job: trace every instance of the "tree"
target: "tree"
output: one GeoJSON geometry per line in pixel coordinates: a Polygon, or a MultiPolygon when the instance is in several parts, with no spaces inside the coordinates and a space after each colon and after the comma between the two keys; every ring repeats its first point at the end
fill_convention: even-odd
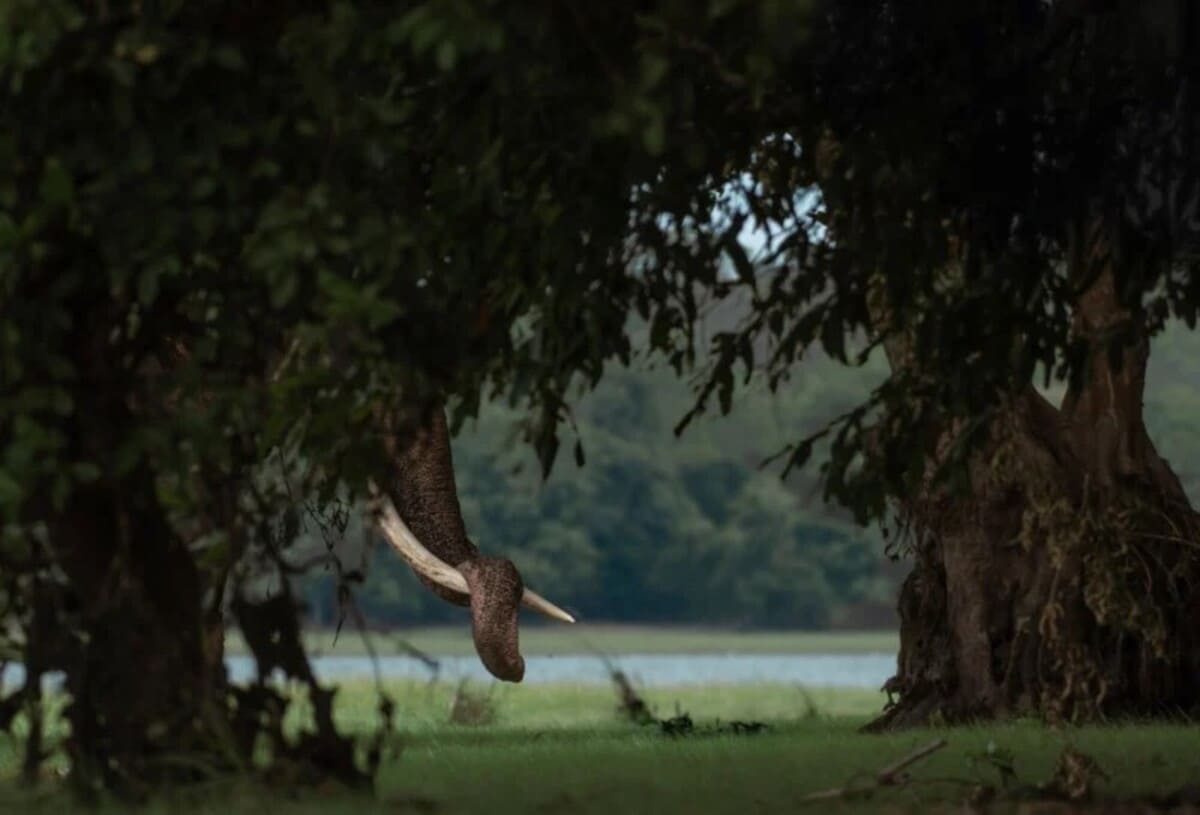
{"type": "MultiPolygon", "coordinates": [[[[1174,74],[1189,31],[1180,7],[1165,6],[1167,26],[1161,30],[1147,9],[1026,9],[1005,20],[980,15],[959,33],[960,47],[1007,26],[1011,39],[986,47],[1000,62],[961,98],[994,114],[995,128],[979,115],[962,134],[951,125],[936,145],[950,146],[959,177],[933,176],[932,197],[946,201],[943,257],[929,252],[931,281],[952,293],[923,303],[917,316],[900,316],[895,297],[882,310],[898,332],[884,340],[894,372],[942,387],[953,366],[975,362],[987,373],[978,394],[995,402],[989,407],[961,391],[918,402],[927,460],[942,464],[974,429],[984,431],[977,444],[962,446],[963,483],[958,490],[930,479],[930,468],[908,472],[897,485],[917,564],[901,595],[902,643],[900,670],[891,686],[902,696],[880,725],[1020,712],[1079,719],[1101,713],[1146,715],[1194,708],[1195,637],[1196,521],[1180,482],[1149,441],[1141,411],[1149,337],[1171,313],[1195,324],[1196,290],[1190,255],[1196,233],[1177,208],[1196,197],[1196,170],[1176,153],[1197,112],[1174,74]],[[1067,379],[1066,393],[1056,410],[1029,384],[1036,367],[1067,379]],[[972,189],[1000,191],[1000,201],[968,199],[972,189]],[[1122,106],[1125,116],[1113,121],[1110,105],[1122,106]],[[926,328],[931,304],[936,327],[926,328]]],[[[872,34],[893,37],[895,57],[913,56],[923,16],[898,14],[872,34]]],[[[844,178],[849,167],[883,173],[895,163],[871,150],[835,160],[829,171],[844,178]]],[[[843,185],[842,217],[860,218],[873,182],[843,185]]],[[[950,388],[979,387],[976,377],[959,375],[950,388]]],[[[900,171],[897,204],[912,206],[900,171]]],[[[843,220],[845,239],[863,234],[843,220]]]]}
{"type": "Polygon", "coordinates": [[[554,43],[555,31],[518,18],[506,28],[471,6],[326,2],[215,4],[16,0],[0,5],[0,115],[17,126],[0,135],[0,371],[0,500],[6,650],[27,664],[27,684],[2,702],[5,726],[22,710],[33,723],[25,769],[32,779],[41,760],[39,679],[52,668],[66,671],[73,782],[86,794],[102,786],[139,798],[155,785],[254,764],[259,733],[274,741],[273,759],[359,784],[379,758],[378,742],[363,768],[328,716],[333,693],[314,682],[296,635],[295,607],[289,592],[258,603],[243,588],[265,570],[286,575],[297,497],[320,504],[322,517],[344,525],[343,495],[360,496],[395,465],[380,442],[382,415],[418,416],[427,404],[451,397],[461,420],[492,390],[530,411],[531,437],[549,460],[562,394],[573,373],[595,378],[606,359],[629,354],[622,328],[629,283],[622,267],[581,278],[577,264],[598,264],[621,240],[629,182],[623,141],[594,139],[577,153],[546,152],[545,132],[591,134],[591,112],[553,104],[578,90],[572,71],[547,72],[544,61],[507,61],[527,36],[554,43]],[[222,679],[221,642],[225,613],[233,612],[265,669],[278,666],[308,682],[319,731],[289,741],[279,729],[286,700],[266,687],[228,688],[222,679]],[[513,107],[543,110],[536,118],[508,115],[513,107]]]}
{"type": "MultiPolygon", "coordinates": [[[[1198,169],[1184,147],[1197,121],[1190,50],[1196,20],[1184,4],[921,4],[828,3],[816,20],[811,43],[772,64],[756,120],[760,140],[742,167],[741,209],[771,231],[761,272],[742,263],[736,283],[755,289],[756,316],[714,340],[722,352],[700,397],[729,402],[736,368],[764,361],[778,378],[815,342],[839,358],[863,360],[871,348],[885,351],[893,373],[871,400],[833,426],[826,494],[858,506],[863,519],[894,508],[901,533],[896,545],[915,559],[901,596],[902,644],[899,672],[888,688],[900,695],[876,727],[1017,713],[1077,719],[1103,714],[1152,715],[1197,708],[1197,520],[1178,479],[1150,441],[1141,413],[1149,339],[1173,315],[1195,325],[1198,169]],[[1032,386],[1035,375],[1067,382],[1062,403],[1055,408],[1032,386]]],[[[719,75],[731,90],[756,84],[736,67],[737,51],[697,43],[695,27],[677,19],[678,37],[726,67],[719,75]]],[[[683,270],[646,264],[663,285],[694,286],[683,270]]],[[[802,463],[812,452],[811,437],[793,446],[788,466],[802,463]]],[[[667,319],[688,322],[678,308],[667,319]]]]}
{"type": "Polygon", "coordinates": [[[868,4],[714,3],[706,16],[668,2],[633,17],[633,70],[615,33],[627,19],[587,20],[588,49],[609,71],[623,124],[640,121],[653,168],[633,190],[627,257],[640,286],[632,301],[649,326],[648,342],[682,372],[694,364],[711,302],[739,292],[755,306],[749,320],[711,335],[713,358],[687,421],[714,401],[729,411],[739,376],[763,368],[777,384],[812,345],[851,363],[884,352],[892,373],[868,402],[790,450],[788,467],[809,459],[817,437],[830,439],[826,495],[856,507],[862,519],[896,514],[896,550],[912,554],[915,568],[901,596],[902,656],[893,689],[901,695],[878,726],[1023,712],[1078,719],[1104,714],[1150,715],[1197,707],[1196,517],[1179,480],[1148,439],[1141,406],[1149,339],[1174,317],[1193,327],[1200,298],[1195,267],[1200,171],[1186,147],[1197,123],[1194,50],[1196,19],[1186,4],[1064,3],[868,4]],[[753,258],[741,241],[749,222],[768,233],[764,252],[753,258]],[[1054,406],[1034,388],[1035,378],[1067,384],[1061,404],[1054,406]]]}
{"type": "MultiPolygon", "coordinates": [[[[683,373],[710,339],[713,353],[697,399],[730,410],[739,375],[761,368],[777,383],[810,345],[844,361],[885,349],[892,376],[831,429],[826,492],[870,517],[896,506],[916,559],[902,602],[904,650],[889,724],[1002,712],[1145,713],[1196,705],[1195,520],[1174,477],[1146,439],[1139,408],[1147,338],[1172,314],[1193,324],[1200,299],[1192,268],[1197,169],[1185,146],[1195,124],[1194,16],[1186,4],[1010,3],[710,2],[702,13],[683,0],[587,7],[567,1],[541,14],[486,0],[362,4],[329,0],[219,4],[13,0],[0,6],[0,117],[20,125],[0,133],[0,485],[5,633],[33,679],[2,707],[38,715],[37,674],[58,665],[67,671],[75,780],[138,793],[151,784],[250,761],[256,733],[283,701],[262,689],[227,689],[219,679],[221,612],[232,607],[248,637],[284,644],[265,656],[305,672],[289,595],[255,606],[237,588],[250,574],[289,568],[282,551],[297,493],[332,509],[394,466],[379,441],[380,416],[449,398],[458,423],[493,394],[526,411],[526,433],[547,471],[557,455],[568,395],[631,356],[630,312],[646,322],[645,343],[683,373]],[[748,321],[710,335],[702,327],[713,304],[736,293],[754,306],[748,321]],[[1067,380],[1067,401],[1054,410],[1029,387],[1035,372],[1067,380]],[[751,221],[771,232],[764,255],[752,259],[740,239],[751,221]],[[1023,530],[1026,549],[1006,547],[1023,530]]],[[[356,779],[353,752],[324,716],[323,735],[288,745],[276,727],[277,755],[356,779]]],[[[314,702],[327,713],[332,695],[312,683],[314,702]]],[[[789,457],[797,465],[814,449],[808,438],[789,457]]],[[[28,765],[36,770],[43,747],[31,738],[28,765]]]]}

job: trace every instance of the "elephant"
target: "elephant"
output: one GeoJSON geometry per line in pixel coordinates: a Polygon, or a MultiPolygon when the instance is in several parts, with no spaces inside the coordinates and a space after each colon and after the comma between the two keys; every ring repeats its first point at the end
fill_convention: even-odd
{"type": "Polygon", "coordinates": [[[521,682],[526,668],[519,647],[518,611],[521,604],[550,618],[574,624],[574,616],[524,586],[520,573],[509,559],[483,555],[467,535],[457,495],[449,431],[443,405],[433,406],[414,433],[389,433],[384,445],[394,466],[382,484],[371,482],[372,512],[382,535],[428,588],[448,602],[470,608],[473,641],[480,660],[492,675],[504,681],[521,682]]]}

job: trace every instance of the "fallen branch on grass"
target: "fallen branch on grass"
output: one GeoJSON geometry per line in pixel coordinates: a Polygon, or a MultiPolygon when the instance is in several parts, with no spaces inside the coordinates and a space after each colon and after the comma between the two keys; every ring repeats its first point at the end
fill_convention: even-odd
{"type": "Polygon", "coordinates": [[[902,774],[904,770],[935,752],[947,746],[948,742],[944,739],[939,739],[914,752],[908,756],[880,771],[876,777],[876,783],[880,786],[894,785],[907,779],[902,774]]]}
{"type": "Polygon", "coordinates": [[[946,746],[948,742],[944,739],[939,739],[920,748],[902,759],[879,770],[868,783],[850,784],[813,793],[800,800],[804,803],[868,796],[881,788],[902,786],[909,782],[909,777],[905,772],[909,767],[946,746]]]}

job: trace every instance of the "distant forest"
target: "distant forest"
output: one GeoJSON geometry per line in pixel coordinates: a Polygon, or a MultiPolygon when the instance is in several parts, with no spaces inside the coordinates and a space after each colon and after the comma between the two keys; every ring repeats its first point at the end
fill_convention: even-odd
{"type": "MultiPolygon", "coordinates": [[[[550,478],[543,483],[532,453],[514,434],[515,415],[503,405],[490,405],[456,437],[454,450],[459,492],[468,529],[485,552],[511,557],[529,584],[559,600],[588,621],[685,623],[762,628],[874,627],[892,624],[896,591],[907,567],[888,561],[880,529],[858,527],[847,514],[824,503],[815,473],[822,457],[818,451],[806,469],[780,480],[778,468],[761,466],[765,458],[858,403],[882,374],[881,359],[850,369],[815,354],[777,394],[755,386],[737,399],[730,416],[705,415],[676,439],[672,429],[693,403],[693,393],[668,370],[642,366],[610,371],[596,390],[572,406],[586,463],[577,467],[570,453],[570,436],[550,478]]],[[[372,625],[395,626],[465,620],[465,612],[440,601],[422,587],[385,544],[355,517],[344,533],[335,534],[308,520],[296,549],[317,554],[331,545],[347,570],[362,572],[363,580],[352,588],[356,604],[372,625]]],[[[1148,429],[1196,502],[1200,494],[1200,340],[1195,333],[1177,325],[1155,340],[1145,407],[1148,429]]],[[[334,625],[340,613],[337,581],[331,568],[299,579],[296,588],[306,604],[311,625],[334,625]]]]}

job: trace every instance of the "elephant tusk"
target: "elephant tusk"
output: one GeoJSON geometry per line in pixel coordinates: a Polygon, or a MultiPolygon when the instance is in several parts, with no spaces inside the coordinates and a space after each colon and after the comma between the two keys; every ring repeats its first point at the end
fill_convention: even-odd
{"type": "Polygon", "coordinates": [[[522,601],[523,605],[545,616],[567,623],[575,623],[576,619],[570,614],[533,591],[527,588],[523,592],[522,601]]]}
{"type": "MultiPolygon", "coordinates": [[[[371,484],[370,489],[376,501],[376,520],[387,541],[417,573],[450,590],[466,595],[470,594],[469,586],[464,576],[454,567],[444,562],[425,547],[402,519],[392,500],[371,484]]],[[[575,617],[535,592],[526,588],[521,599],[522,605],[548,617],[569,623],[575,623],[575,617]]]]}
{"type": "Polygon", "coordinates": [[[379,526],[389,543],[413,570],[447,589],[466,595],[470,594],[467,580],[457,569],[447,564],[427,549],[419,540],[399,515],[394,503],[390,498],[382,495],[372,484],[370,489],[375,495],[378,506],[376,516],[379,526]]]}

